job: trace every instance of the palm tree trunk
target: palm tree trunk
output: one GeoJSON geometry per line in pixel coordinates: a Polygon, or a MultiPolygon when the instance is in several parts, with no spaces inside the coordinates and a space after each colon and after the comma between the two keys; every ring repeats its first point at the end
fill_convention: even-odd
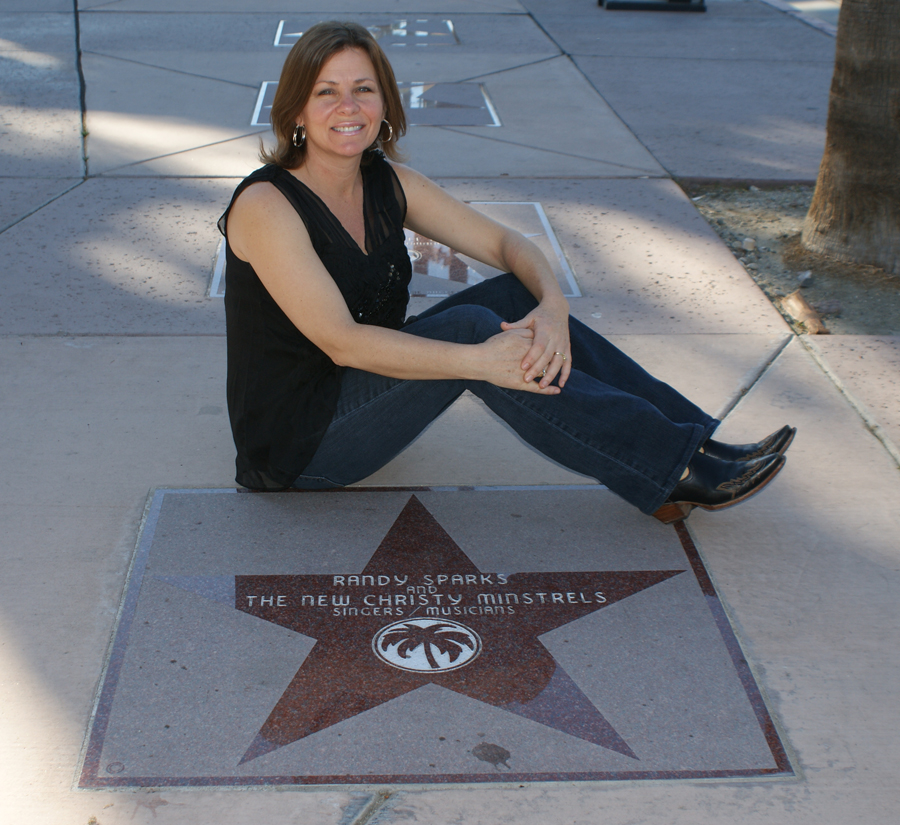
{"type": "Polygon", "coordinates": [[[807,249],[843,260],[875,265],[895,274],[900,274],[900,0],[843,0],[837,32],[835,68],[831,86],[825,150],[814,195],[802,232],[802,243],[807,249]]]}

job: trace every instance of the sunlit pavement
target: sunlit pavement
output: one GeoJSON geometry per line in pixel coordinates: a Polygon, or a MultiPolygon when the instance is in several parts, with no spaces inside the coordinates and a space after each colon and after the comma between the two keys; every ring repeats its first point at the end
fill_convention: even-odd
{"type": "Polygon", "coordinates": [[[804,15],[815,20],[819,20],[836,28],[841,5],[841,0],[791,0],[790,5],[799,12],[804,15]]]}
{"type": "MultiPolygon", "coordinates": [[[[485,823],[890,823],[896,819],[900,674],[897,659],[900,558],[900,338],[853,336],[809,340],[794,335],[672,178],[813,181],[821,154],[835,40],[828,33],[760,0],[709,0],[706,15],[609,12],[586,0],[345,0],[337,5],[231,0],[133,0],[78,2],[77,22],[70,0],[0,0],[0,330],[3,496],[0,628],[0,819],[25,823],[244,823],[250,818],[278,823],[485,823]],[[277,80],[290,35],[327,16],[432,33],[426,46],[398,34],[385,47],[427,124],[413,127],[403,144],[411,163],[469,202],[540,204],[551,234],[577,283],[572,312],[711,412],[723,416],[722,438],[750,441],[789,422],[800,428],[785,470],[769,490],[733,511],[693,514],[688,523],[789,754],[792,778],[490,784],[443,787],[383,784],[264,788],[241,794],[227,787],[78,789],[83,749],[148,492],[156,488],[233,488],[233,453],[224,400],[224,324],[221,297],[209,297],[220,239],[214,225],[237,181],[257,165],[262,84],[277,80]],[[464,101],[473,120],[446,115],[458,82],[481,87],[464,101]]],[[[524,448],[476,399],[466,396],[366,486],[581,485],[592,483],[524,448]]],[[[454,284],[428,273],[410,311],[417,312],[454,284]]]]}

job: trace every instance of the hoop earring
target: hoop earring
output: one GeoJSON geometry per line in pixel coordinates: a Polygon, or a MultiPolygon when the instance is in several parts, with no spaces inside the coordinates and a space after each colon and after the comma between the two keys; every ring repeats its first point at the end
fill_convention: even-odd
{"type": "Polygon", "coordinates": [[[387,124],[389,129],[389,135],[386,139],[382,139],[383,143],[391,142],[393,138],[393,130],[391,124],[385,119],[383,119],[382,123],[387,124]]]}
{"type": "Polygon", "coordinates": [[[296,124],[294,129],[292,142],[294,147],[300,148],[304,145],[306,138],[306,132],[305,127],[300,124],[296,124]],[[302,131],[300,135],[300,139],[298,142],[298,134],[302,131]]]}

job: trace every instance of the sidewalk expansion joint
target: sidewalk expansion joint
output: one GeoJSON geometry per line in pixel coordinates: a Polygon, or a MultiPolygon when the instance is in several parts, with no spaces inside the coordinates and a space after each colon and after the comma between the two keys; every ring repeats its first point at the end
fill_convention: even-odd
{"type": "Polygon", "coordinates": [[[556,60],[564,56],[562,53],[552,55],[532,61],[484,73],[454,81],[456,83],[463,83],[470,82],[497,75],[537,65],[554,60],[556,60]]]}
{"type": "Polygon", "coordinates": [[[829,36],[835,37],[837,32],[837,27],[825,21],[804,13],[783,0],[762,0],[760,1],[778,10],[783,12],[805,24],[812,27],[829,36]]]}
{"type": "Polygon", "coordinates": [[[561,45],[537,19],[533,13],[529,11],[528,16],[536,26],[560,51],[562,56],[566,58],[577,72],[581,75],[627,131],[665,171],[668,177],[674,177],[671,171],[656,155],[635,132],[590,78],[578,64],[572,53],[564,49],[561,45]]]}
{"type": "MultiPolygon", "coordinates": [[[[442,126],[429,127],[439,129],[475,138],[529,149],[541,152],[619,168],[634,171],[635,175],[627,177],[632,178],[636,176],[643,177],[670,177],[660,175],[652,170],[644,169],[600,158],[593,158],[581,155],[557,150],[488,135],[463,131],[464,127],[442,126]]],[[[599,177],[596,175],[587,175],[584,177],[599,177]]],[[[471,129],[480,127],[467,127],[471,129]]]]}
{"type": "Polygon", "coordinates": [[[829,366],[823,353],[807,334],[796,336],[804,348],[864,422],[865,426],[882,445],[891,457],[900,470],[900,451],[866,406],[853,395],[841,379],[829,366]]]}
{"type": "Polygon", "coordinates": [[[106,6],[115,5],[121,2],[123,0],[109,0],[105,3],[100,3],[96,5],[89,9],[85,9],[82,13],[89,13],[108,7],[106,6]]]}
{"type": "Polygon", "coordinates": [[[76,188],[83,184],[87,179],[87,175],[68,188],[47,200],[38,206],[5,225],[0,226],[0,234],[1,234],[35,214],[47,206],[71,192],[76,188]]]}
{"type": "MultiPolygon", "coordinates": [[[[263,131],[253,131],[205,144],[191,147],[139,160],[100,172],[90,177],[96,178],[117,177],[114,173],[121,170],[139,166],[143,164],[219,145],[257,135],[261,136],[266,133],[263,131]]],[[[205,174],[196,176],[186,175],[153,176],[157,177],[190,178],[233,177],[237,178],[240,176],[213,176],[205,174]]]]}
{"type": "Polygon", "coordinates": [[[256,90],[259,89],[257,85],[250,84],[219,78],[159,65],[154,64],[110,54],[88,50],[84,50],[80,53],[112,60],[116,60],[165,72],[169,72],[177,74],[245,88],[256,90]]]}
{"type": "Polygon", "coordinates": [[[743,383],[732,397],[723,406],[713,417],[723,421],[751,391],[759,382],[774,364],[794,338],[795,334],[788,334],[775,348],[757,367],[753,372],[749,380],[743,383]]]}
{"type": "Polygon", "coordinates": [[[75,61],[79,87],[79,98],[81,129],[81,139],[83,174],[85,180],[89,175],[89,165],[87,146],[88,131],[86,121],[86,81],[83,69],[82,52],[80,36],[80,13],[78,0],[73,0],[73,13],[75,48],[75,61]]]}
{"type": "Polygon", "coordinates": [[[372,799],[359,814],[349,825],[367,825],[379,810],[381,810],[388,801],[394,795],[393,791],[383,790],[377,792],[372,799]]]}

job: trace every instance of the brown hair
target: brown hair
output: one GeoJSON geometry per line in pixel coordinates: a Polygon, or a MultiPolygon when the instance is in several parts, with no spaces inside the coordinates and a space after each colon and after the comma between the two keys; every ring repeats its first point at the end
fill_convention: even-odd
{"type": "Polygon", "coordinates": [[[276,147],[270,151],[261,146],[260,157],[263,161],[287,168],[297,168],[305,161],[306,146],[293,146],[295,119],[306,105],[324,64],[335,54],[347,49],[359,49],[367,54],[373,65],[378,85],[385,103],[385,117],[394,132],[388,141],[380,136],[386,129],[384,123],[375,144],[364,153],[363,162],[369,160],[373,151],[380,148],[391,160],[402,160],[395,142],[405,134],[407,124],[393,70],[384,52],[365,28],[354,22],[327,21],[318,23],[307,30],[292,48],[284,63],[271,111],[270,119],[277,142],[276,147]]]}

